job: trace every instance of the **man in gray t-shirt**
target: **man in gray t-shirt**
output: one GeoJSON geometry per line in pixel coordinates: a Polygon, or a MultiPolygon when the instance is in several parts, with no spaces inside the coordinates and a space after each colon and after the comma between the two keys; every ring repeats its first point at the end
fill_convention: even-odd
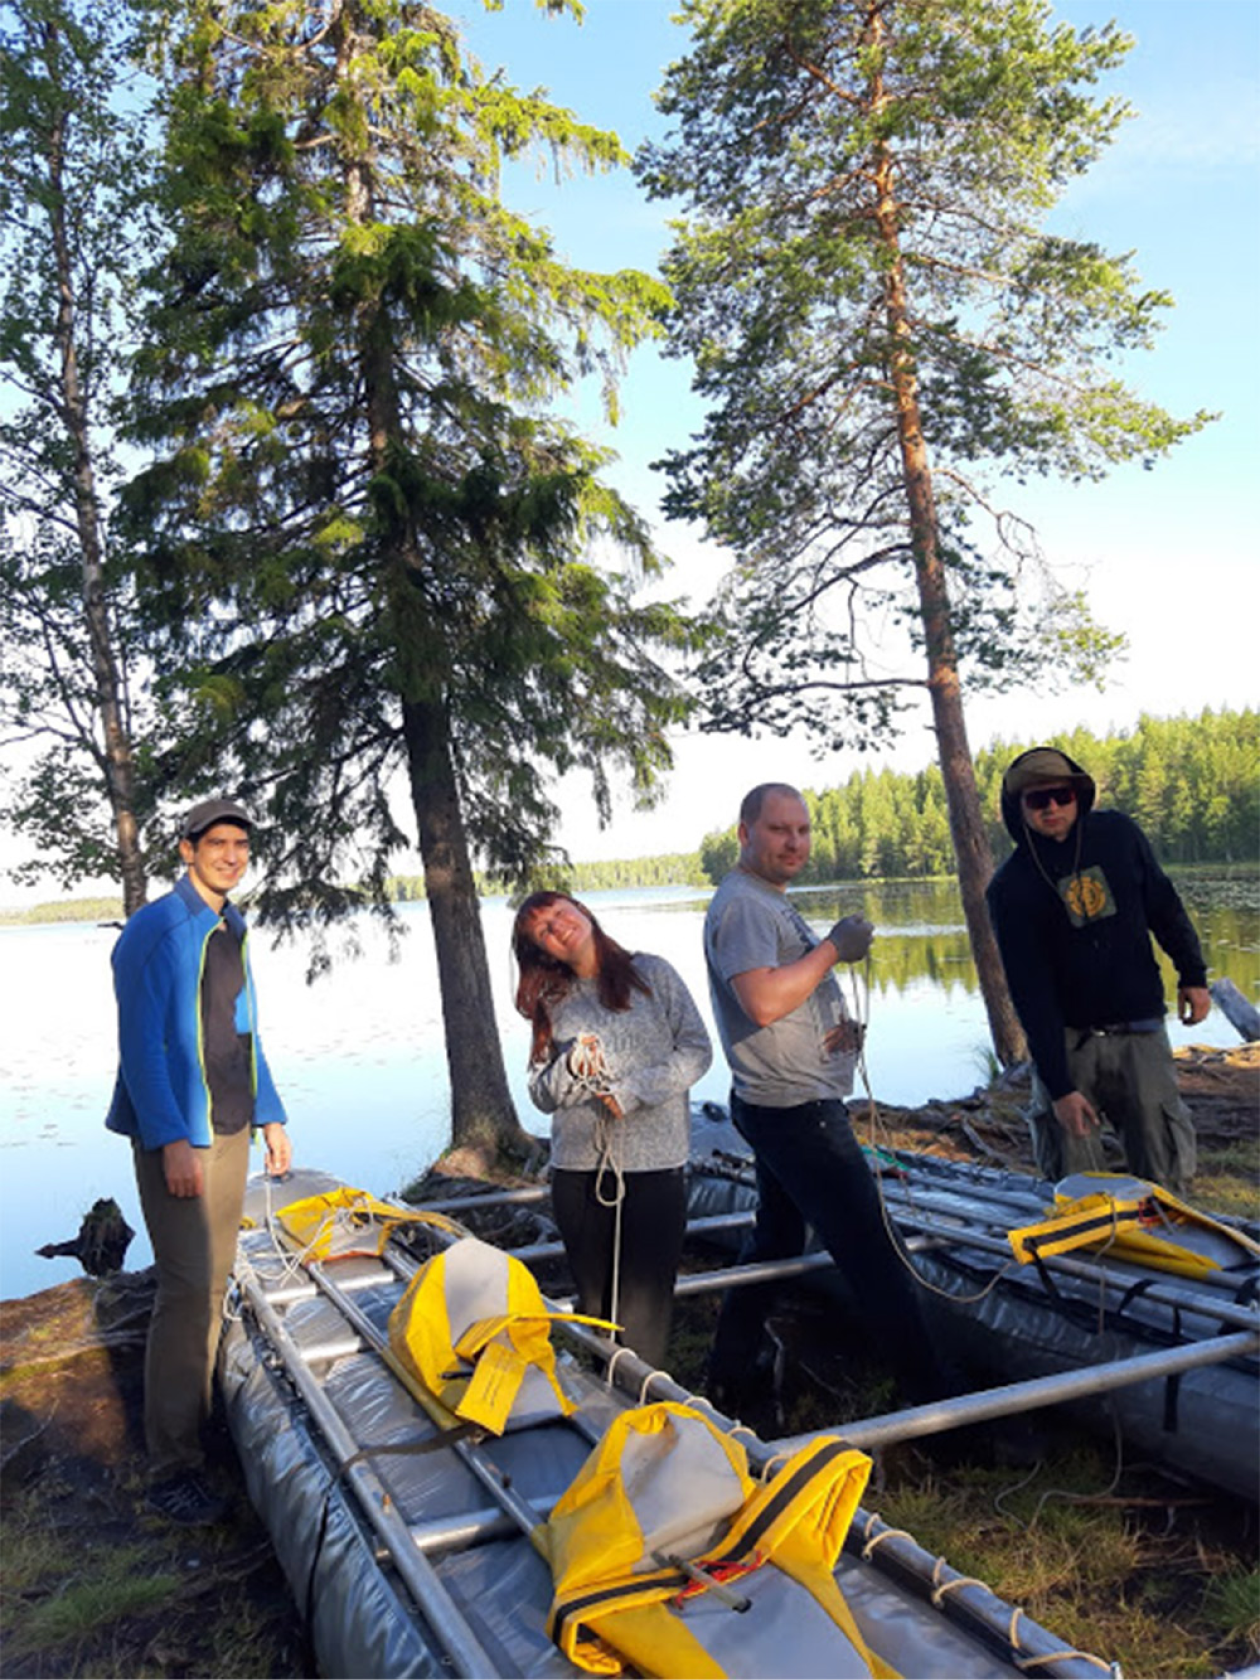
{"type": "MultiPolygon", "coordinates": [[[[740,1259],[746,1263],[786,1258],[801,1254],[810,1226],[853,1288],[855,1306],[871,1341],[892,1359],[909,1400],[938,1397],[947,1387],[925,1330],[910,1264],[889,1238],[870,1171],[850,1127],[844,1098],[850,1091],[860,1029],[846,1017],[833,965],[862,959],[869,949],[873,929],[861,916],[846,917],[819,940],[788,900],[785,891],[810,857],[810,817],[800,792],[785,784],[762,784],[747,795],[740,809],[738,866],[722,881],[705,915],[705,951],[714,1013],[732,1075],[731,1119],[754,1151],[760,1199],[756,1221],[740,1259]]],[[[726,1295],[710,1359],[709,1387],[715,1401],[729,1409],[756,1397],[756,1370],[773,1284],[733,1289],[726,1295]]]]}
{"type": "MultiPolygon", "coordinates": [[[[784,892],[742,864],[725,877],[710,904],[705,925],[705,949],[713,1006],[736,1089],[745,1100],[776,1109],[821,1098],[847,1096],[852,1090],[855,1042],[832,966],[839,956],[811,930],[784,892]],[[815,964],[824,970],[811,991],[779,1018],[759,1022],[751,996],[746,1007],[736,983],[747,993],[752,975],[781,971],[816,953],[802,971],[801,986],[809,985],[815,964]]],[[[861,939],[864,922],[850,917],[855,939],[861,939]]]]}

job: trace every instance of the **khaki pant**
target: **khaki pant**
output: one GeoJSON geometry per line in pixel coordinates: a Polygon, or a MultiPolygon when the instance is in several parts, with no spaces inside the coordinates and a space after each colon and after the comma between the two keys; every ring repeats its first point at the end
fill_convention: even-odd
{"type": "MultiPolygon", "coordinates": [[[[1121,1141],[1129,1172],[1184,1196],[1196,1169],[1196,1147],[1192,1118],[1178,1091],[1167,1031],[1161,1026],[1157,1032],[1095,1035],[1070,1027],[1065,1033],[1069,1070],[1075,1086],[1090,1102],[1104,1124],[1109,1125],[1121,1141]]],[[[1111,1172],[1098,1131],[1085,1138],[1072,1137],[1055,1119],[1049,1094],[1035,1073],[1029,1122],[1038,1169],[1052,1183],[1078,1172],[1111,1172]]]]}
{"type": "Polygon", "coordinates": [[[203,1194],[196,1198],[175,1198],[166,1188],[161,1149],[147,1152],[132,1144],[141,1205],[155,1255],[157,1291],[147,1342],[145,1373],[145,1427],[151,1480],[160,1481],[186,1469],[199,1469],[204,1459],[199,1431],[210,1410],[213,1375],[222,1321],[222,1302],[239,1230],[248,1167],[250,1128],[228,1136],[216,1135],[210,1148],[199,1151],[203,1173],[203,1194]]]}

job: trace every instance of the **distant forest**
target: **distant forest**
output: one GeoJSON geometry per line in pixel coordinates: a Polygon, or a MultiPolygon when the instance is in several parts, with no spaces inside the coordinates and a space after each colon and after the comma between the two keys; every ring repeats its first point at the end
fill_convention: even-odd
{"type": "MultiPolygon", "coordinates": [[[[1250,708],[1242,711],[1204,709],[1198,716],[1161,719],[1143,715],[1133,731],[1100,737],[1085,729],[1028,742],[995,742],[975,755],[976,776],[996,860],[1001,861],[1013,847],[1000,818],[999,789],[1004,770],[1019,753],[1039,743],[1059,746],[1096,779],[1099,805],[1120,808],[1140,822],[1164,864],[1240,863],[1260,859],[1260,713],[1250,708]]],[[[952,875],[953,863],[943,785],[937,765],[913,773],[868,769],[854,772],[841,787],[805,792],[813,825],[813,852],[802,882],[952,875]]],[[[705,836],[697,852],[579,864],[550,873],[546,881],[576,892],[682,883],[705,888],[721,880],[738,855],[735,825],[705,836]]],[[[424,896],[419,876],[396,881],[400,899],[424,896]]],[[[504,883],[482,879],[482,891],[504,892],[504,883]]]]}
{"type": "MultiPolygon", "coordinates": [[[[975,755],[976,778],[996,861],[1001,861],[1013,848],[1000,816],[1000,783],[1006,768],[1019,753],[1037,744],[1057,745],[1094,777],[1098,787],[1097,805],[1120,808],[1140,823],[1165,865],[1244,862],[1260,858],[1260,712],[1204,710],[1197,718],[1158,719],[1143,715],[1134,731],[1100,738],[1084,729],[1038,741],[995,743],[975,755]]],[[[818,793],[806,791],[813,827],[813,851],[802,882],[951,874],[953,868],[944,791],[939,770],[934,764],[915,774],[868,770],[853,773],[844,785],[818,793]]],[[[735,826],[707,836],[699,849],[704,877],[716,883],[732,865],[738,852],[735,826]]]]}

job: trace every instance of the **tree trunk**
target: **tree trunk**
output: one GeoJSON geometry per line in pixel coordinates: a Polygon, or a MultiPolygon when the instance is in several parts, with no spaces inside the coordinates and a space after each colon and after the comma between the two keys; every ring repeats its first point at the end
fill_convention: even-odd
{"type": "MultiPolygon", "coordinates": [[[[412,797],[437,960],[452,1108],[452,1150],[467,1152],[466,1170],[482,1173],[530,1159],[539,1147],[520,1125],[509,1090],[497,1026],[477,894],[464,825],[446,710],[440,691],[441,650],[433,647],[408,576],[424,569],[409,512],[389,535],[396,568],[394,618],[403,695],[403,724],[412,797]]],[[[386,471],[390,442],[404,435],[389,334],[376,307],[362,310],[360,358],[368,423],[368,452],[374,472],[386,471]]],[[[366,224],[375,212],[372,158],[357,156],[345,159],[347,210],[351,222],[366,224]]],[[[338,3],[333,7],[339,78],[348,77],[354,49],[353,20],[338,3]]]]}
{"type": "MultiPolygon", "coordinates": [[[[940,551],[931,469],[923,434],[898,227],[899,217],[890,149],[882,143],[876,147],[877,224],[889,258],[885,286],[886,319],[892,343],[888,371],[896,405],[899,442],[928,671],[928,686],[965,920],[995,1051],[1003,1067],[1026,1058],[1026,1042],[1010,996],[984,896],[994,868],[979,802],[965,724],[947,581],[940,551]]],[[[872,89],[872,105],[878,110],[885,98],[878,77],[872,89]]],[[[882,21],[877,15],[871,28],[882,30],[882,21]]]]}
{"type": "Polygon", "coordinates": [[[452,1103],[452,1147],[470,1150],[485,1170],[505,1156],[519,1162],[537,1150],[537,1143],[520,1126],[508,1087],[495,1014],[478,901],[468,849],[444,710],[439,701],[406,702],[403,715],[411,788],[436,949],[452,1103]]]}
{"type": "MultiPolygon", "coordinates": [[[[83,605],[95,690],[95,708],[101,720],[103,747],[97,755],[103,770],[115,833],[115,841],[126,917],[146,903],[147,881],[135,812],[135,766],[123,699],[123,686],[113,639],[105,588],[100,513],[87,408],[79,373],[75,335],[77,296],[66,221],[66,201],[63,185],[67,114],[60,108],[49,132],[50,222],[56,267],[59,301],[56,336],[61,362],[61,384],[64,420],[73,449],[75,509],[81,564],[83,605]]],[[[50,62],[56,47],[56,28],[49,25],[50,62]]]]}

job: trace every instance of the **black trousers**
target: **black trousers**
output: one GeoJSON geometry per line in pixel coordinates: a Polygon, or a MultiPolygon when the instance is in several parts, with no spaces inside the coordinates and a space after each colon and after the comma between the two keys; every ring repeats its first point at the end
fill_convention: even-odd
{"type": "MultiPolygon", "coordinates": [[[[841,1100],[821,1100],[782,1110],[749,1104],[732,1093],[730,1114],[737,1129],[754,1150],[759,1199],[755,1224],[740,1253],[741,1264],[794,1257],[804,1251],[807,1224],[827,1249],[850,1288],[865,1333],[874,1348],[891,1362],[907,1399],[920,1403],[943,1396],[953,1386],[939,1363],[925,1325],[912,1272],[885,1227],[876,1187],[841,1100]]],[[[770,1283],[731,1289],[725,1297],[710,1359],[709,1377],[716,1384],[737,1386],[753,1369],[777,1285],[770,1283]]]]}
{"type": "Polygon", "coordinates": [[[610,1173],[553,1169],[551,1186],[553,1209],[584,1314],[614,1319],[622,1328],[618,1339],[654,1367],[663,1363],[668,1341],[675,1279],[682,1250],[686,1220],[686,1198],[683,1167],[625,1173],[621,1217],[618,1297],[614,1313],[612,1298],[617,1212],[597,1197],[597,1177],[605,1201],[612,1201],[616,1182],[610,1173]]]}

